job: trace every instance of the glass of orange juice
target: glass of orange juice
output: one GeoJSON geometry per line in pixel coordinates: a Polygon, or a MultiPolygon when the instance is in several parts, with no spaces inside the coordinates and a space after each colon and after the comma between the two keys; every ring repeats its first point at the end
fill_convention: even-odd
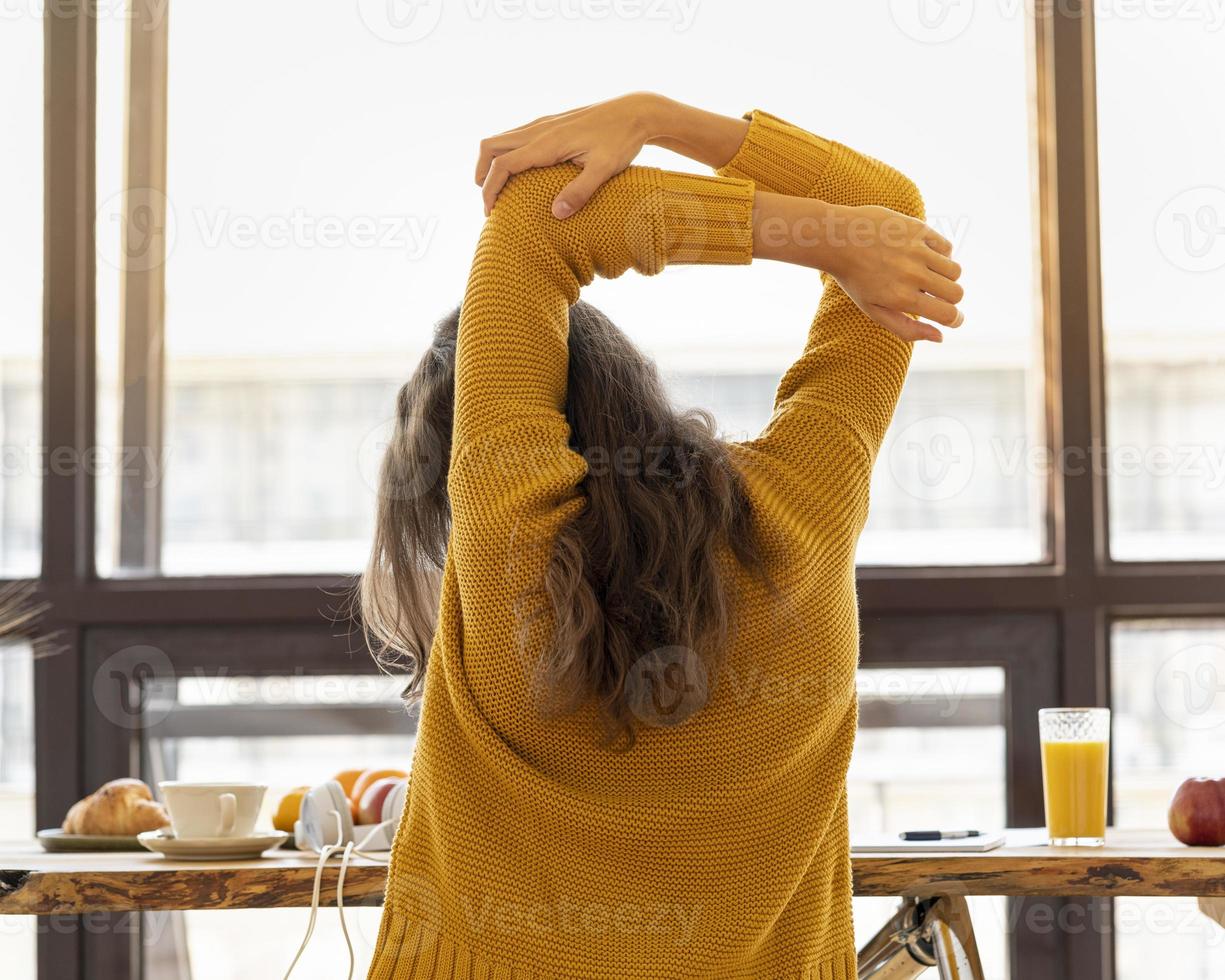
{"type": "Polygon", "coordinates": [[[1107,811],[1110,710],[1105,708],[1050,708],[1040,710],[1039,719],[1046,821],[1051,846],[1099,846],[1104,845],[1107,811]]]}

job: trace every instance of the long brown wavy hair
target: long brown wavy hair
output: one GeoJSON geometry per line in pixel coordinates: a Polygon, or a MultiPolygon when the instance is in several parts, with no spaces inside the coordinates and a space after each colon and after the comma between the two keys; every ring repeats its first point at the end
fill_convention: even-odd
{"type": "MultiPolygon", "coordinates": [[[[626,749],[634,743],[636,722],[627,682],[637,660],[656,649],[681,646],[699,656],[712,680],[733,628],[733,606],[719,554],[726,548],[742,567],[761,573],[760,556],[746,491],[708,412],[674,409],[654,364],[598,309],[581,301],[570,308],[567,412],[572,448],[592,462],[594,449],[602,456],[651,460],[651,466],[590,465],[580,487],[587,504],[557,535],[541,587],[554,621],[550,643],[532,662],[533,677],[554,707],[567,712],[593,700],[603,723],[605,744],[626,749]]],[[[415,700],[421,689],[437,616],[438,589],[451,523],[446,477],[450,451],[459,309],[438,322],[432,344],[398,395],[394,431],[381,466],[376,528],[370,561],[360,587],[361,615],[371,652],[384,668],[408,670],[407,700],[415,700]]]]}

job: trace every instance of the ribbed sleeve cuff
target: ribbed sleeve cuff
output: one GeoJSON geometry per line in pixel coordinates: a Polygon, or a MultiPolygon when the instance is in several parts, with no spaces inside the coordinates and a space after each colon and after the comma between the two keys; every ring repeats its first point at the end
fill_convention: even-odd
{"type": "Polygon", "coordinates": [[[744,116],[750,123],[749,131],[733,159],[716,172],[721,176],[753,180],[762,190],[794,196],[809,196],[829,162],[830,144],[813,134],[760,110],[754,110],[744,116]]]}
{"type": "Polygon", "coordinates": [[[660,171],[662,183],[662,214],[664,222],[666,257],[668,264],[698,263],[707,264],[749,264],[752,260],[752,215],[755,189],[752,181],[660,171]]]}

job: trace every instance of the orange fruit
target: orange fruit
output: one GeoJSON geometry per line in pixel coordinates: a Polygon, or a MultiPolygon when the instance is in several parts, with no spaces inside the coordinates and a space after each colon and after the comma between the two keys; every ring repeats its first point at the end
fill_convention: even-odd
{"type": "Polygon", "coordinates": [[[276,830],[293,834],[295,821],[299,818],[303,797],[309,790],[310,786],[300,786],[291,790],[280,799],[272,819],[272,824],[276,830]]]}
{"type": "Polygon", "coordinates": [[[350,798],[354,803],[359,802],[368,787],[380,778],[407,778],[407,772],[397,769],[371,769],[363,772],[359,777],[353,787],[353,791],[349,794],[350,798]]]}
{"type": "Polygon", "coordinates": [[[362,769],[346,769],[336,774],[333,778],[340,783],[346,795],[350,798],[354,796],[354,786],[357,781],[366,770],[362,769]]]}

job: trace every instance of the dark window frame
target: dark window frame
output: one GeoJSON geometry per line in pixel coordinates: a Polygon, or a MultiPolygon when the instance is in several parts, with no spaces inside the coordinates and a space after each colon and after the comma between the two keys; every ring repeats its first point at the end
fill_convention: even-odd
{"type": "MultiPolygon", "coordinates": [[[[1109,557],[1105,475],[1089,468],[1055,472],[1047,487],[1047,565],[860,569],[859,580],[865,666],[1001,665],[1008,671],[1008,819],[1016,825],[1042,822],[1035,711],[1046,704],[1110,705],[1110,627],[1117,619],[1225,617],[1225,561],[1115,563],[1109,557]]],[[[306,576],[98,579],[95,566],[95,488],[83,466],[47,473],[42,484],[42,572],[38,594],[50,609],[41,628],[53,634],[56,653],[35,662],[37,817],[40,826],[56,825],[71,802],[102,781],[132,771],[132,744],[104,722],[90,673],[117,642],[158,644],[176,665],[219,663],[205,637],[243,636],[246,673],[282,673],[302,669],[347,673],[374,669],[348,630],[335,622],[353,578],[306,576]]],[[[1037,131],[1046,437],[1056,459],[1105,448],[1105,390],[1098,239],[1095,90],[1092,3],[1036,4],[1032,25],[1037,131]]],[[[45,15],[45,181],[43,445],[71,451],[77,460],[96,440],[95,315],[95,24],[88,4],[59,3],[45,15]]],[[[66,980],[130,977],[139,961],[139,932],[115,916],[109,929],[92,919],[88,927],[39,929],[39,977],[66,980]]],[[[1113,976],[1113,940],[1108,926],[1075,934],[1018,935],[1013,945],[1013,976],[1089,979],[1113,976]]],[[[1084,910],[1109,922],[1109,902],[1082,903],[1084,910]]],[[[150,541],[132,540],[126,547],[149,556],[150,541]]],[[[150,431],[125,418],[126,432],[150,431]]],[[[159,393],[144,390],[140,397],[151,405],[159,393]]]]}

